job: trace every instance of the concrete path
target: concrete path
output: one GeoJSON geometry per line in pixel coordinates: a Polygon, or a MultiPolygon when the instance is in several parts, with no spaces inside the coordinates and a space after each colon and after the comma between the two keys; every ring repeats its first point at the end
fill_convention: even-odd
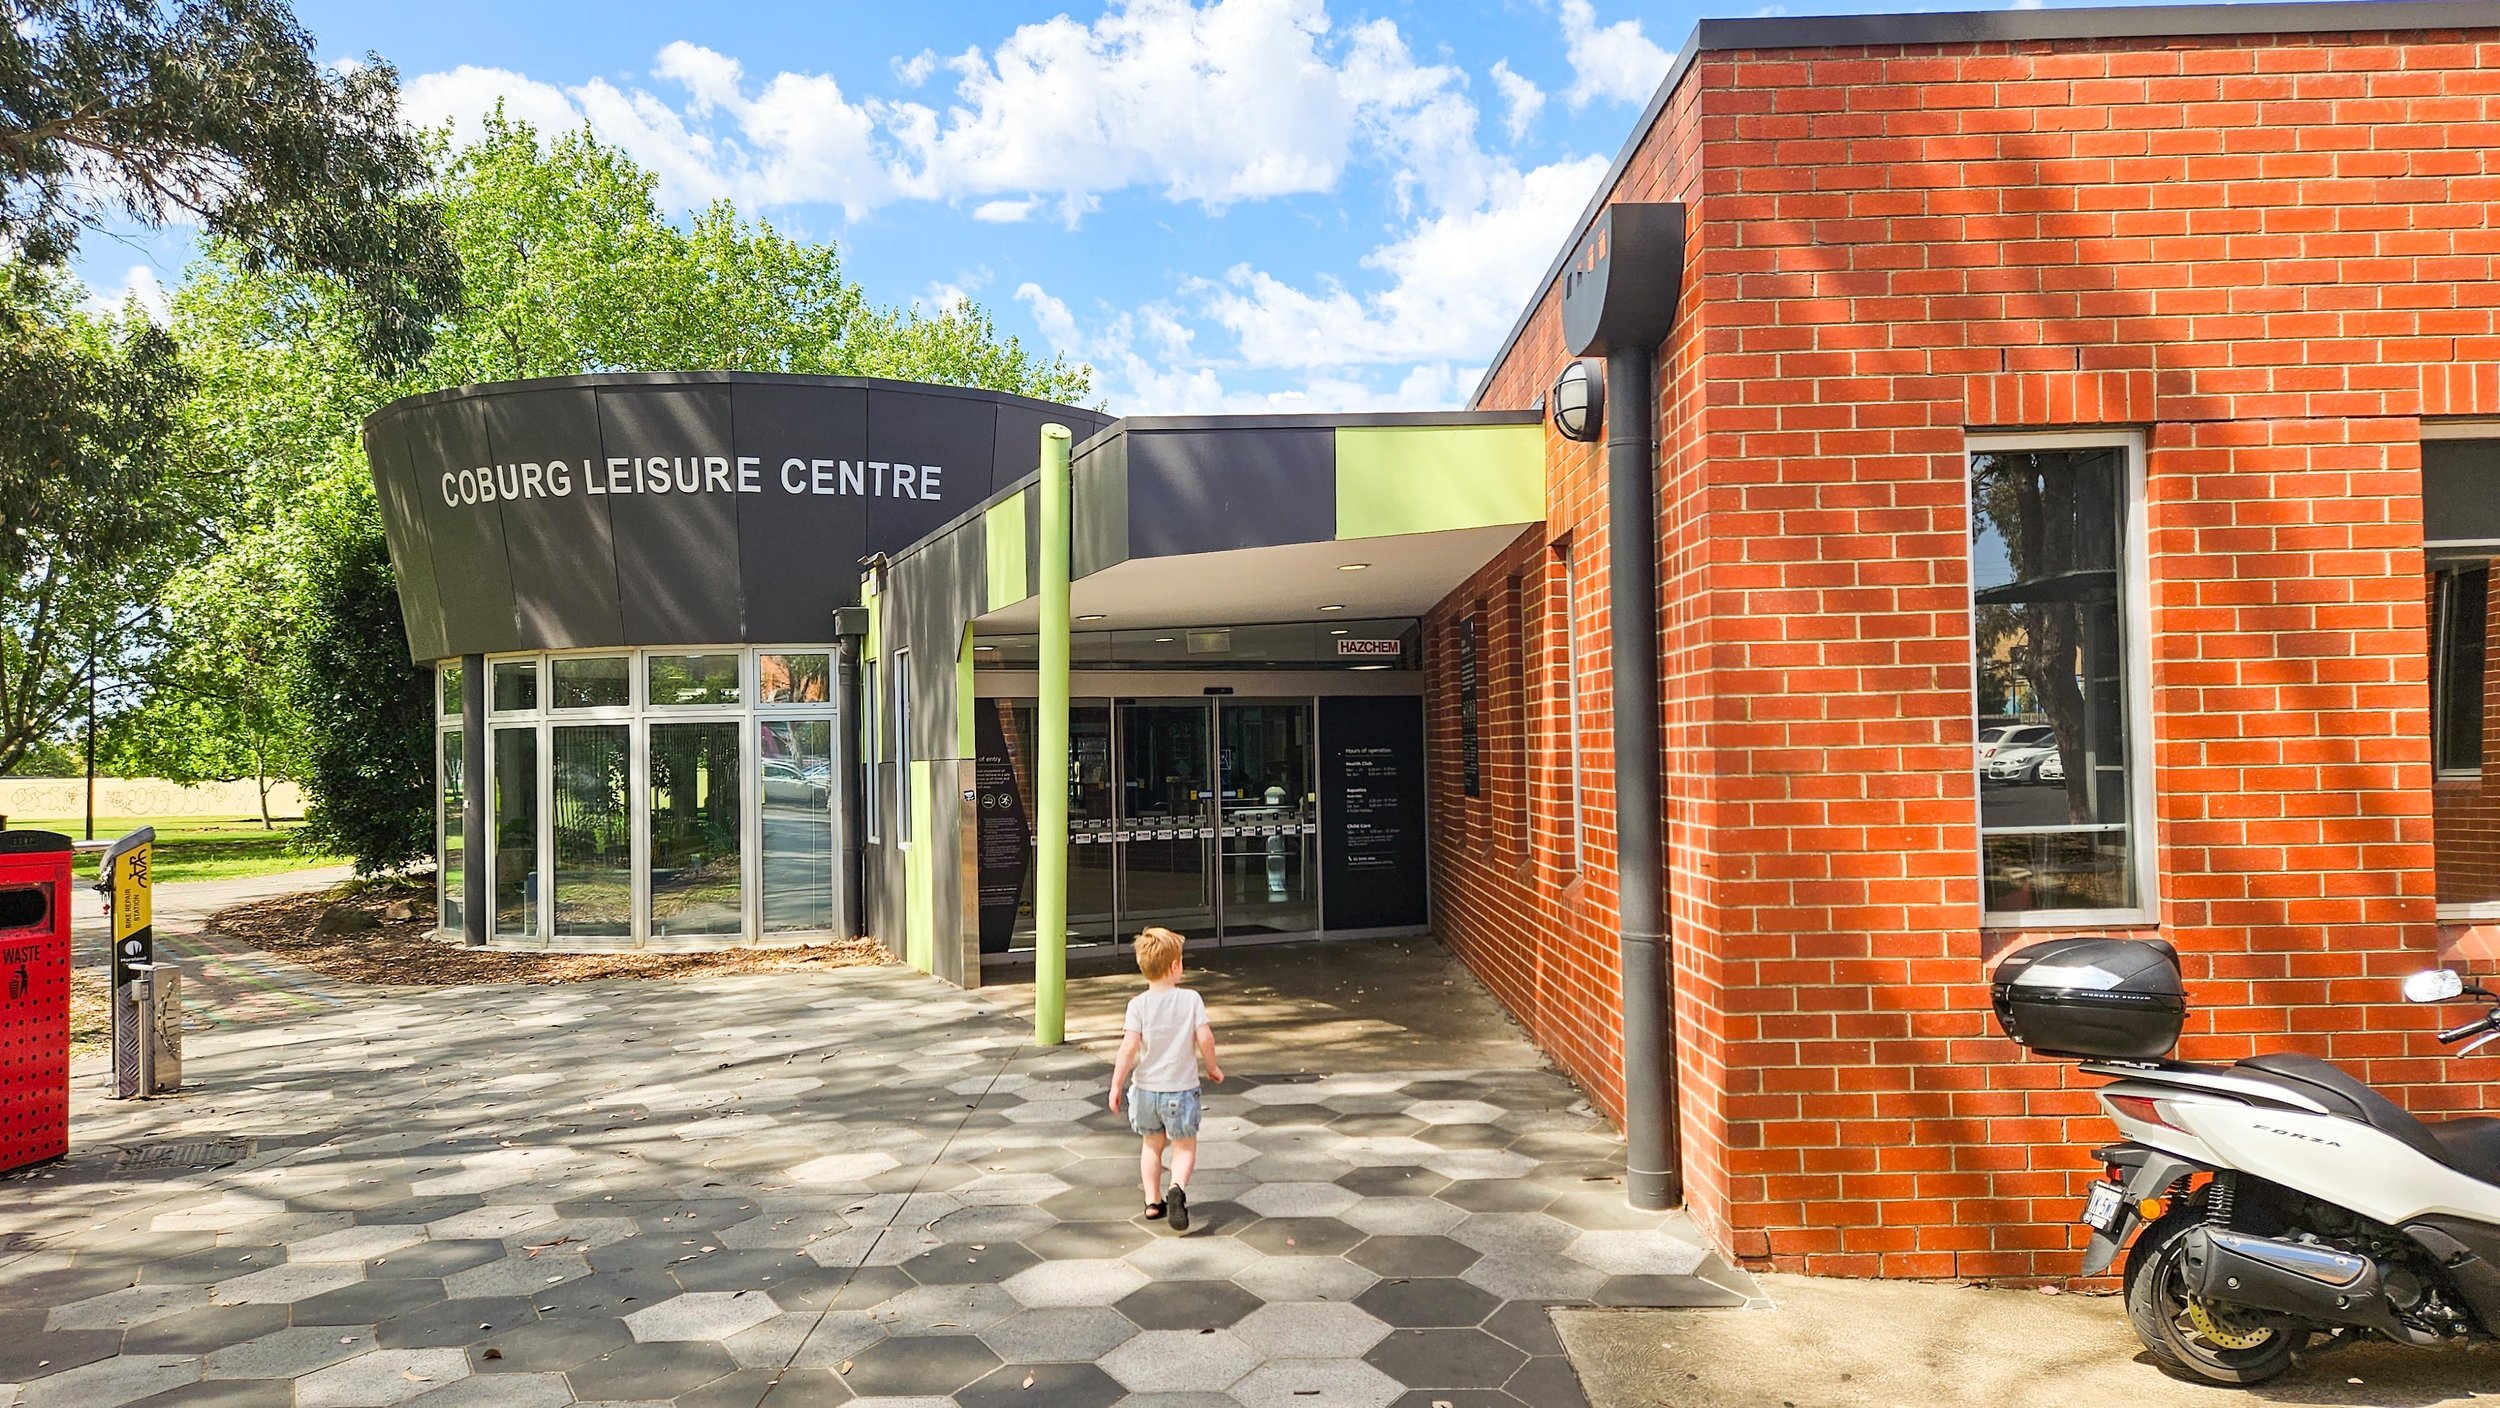
{"type": "MultiPolygon", "coordinates": [[[[157,887],[152,898],[152,925],[159,935],[197,933],[212,914],[228,907],[339,884],[353,875],[352,866],[333,865],[236,878],[169,883],[157,887]]],[[[75,886],[73,917],[74,962],[79,966],[102,962],[106,953],[106,913],[103,897],[83,878],[75,886]]]]}
{"type": "Polygon", "coordinates": [[[2376,1408],[2461,1408],[2500,1393],[2500,1351],[2430,1352],[2385,1345],[2357,1347],[2312,1359],[2271,1384],[2247,1390],[2220,1390],[2169,1379],[2143,1353],[2116,1298],[1767,1275],[1759,1283],[1775,1309],[1675,1311],[1559,1311],[1561,1337],[1595,1408],[1881,1408],[1913,1403],[1935,1408],[2113,1408],[2223,1408],[2232,1404],[2372,1405],[2376,1408]]]}
{"type": "Polygon", "coordinates": [[[545,987],[325,991],[336,1007],[207,1033],[186,1054],[187,1093],[148,1105],[104,1102],[95,1071],[77,1079],[71,1159],[0,1180],[0,1406],[490,1404],[990,1404],[1154,1408],[1575,1408],[1584,1401],[1546,1306],[1741,1302],[1684,1222],[1622,1207],[1619,1142],[1560,1075],[1540,1065],[1294,1076],[1245,1050],[1210,1101],[1195,1227],[1185,1238],[1137,1217],[1135,1141],[1101,1105],[1106,1063],[1081,1046],[1039,1050],[1003,1004],[892,969],[545,987]]]}

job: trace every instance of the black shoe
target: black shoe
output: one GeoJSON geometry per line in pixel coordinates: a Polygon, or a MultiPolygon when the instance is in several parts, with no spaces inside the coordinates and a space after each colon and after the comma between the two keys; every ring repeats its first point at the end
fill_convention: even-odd
{"type": "Polygon", "coordinates": [[[1144,1217],[1148,1220],[1162,1220],[1166,1215],[1166,1203],[1161,1202],[1144,1203],[1144,1217]]]}
{"type": "Polygon", "coordinates": [[[1183,1187],[1175,1186],[1168,1191],[1166,1201],[1170,1225],[1177,1232],[1185,1232],[1190,1224],[1186,1191],[1183,1187]]]}

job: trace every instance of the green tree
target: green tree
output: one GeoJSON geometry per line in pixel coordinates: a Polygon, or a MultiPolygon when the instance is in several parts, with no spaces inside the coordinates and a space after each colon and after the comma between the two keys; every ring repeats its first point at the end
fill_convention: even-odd
{"type": "Polygon", "coordinates": [[[439,149],[432,195],[460,264],[463,302],[435,325],[425,356],[403,371],[379,367],[359,350],[357,310],[336,281],[275,273],[214,245],[174,298],[174,323],[199,386],[192,437],[239,499],[223,556],[251,555],[275,615],[293,635],[288,691],[300,728],[312,834],[368,871],[402,866],[432,850],[431,674],[410,663],[358,429],[362,418],[395,396],[480,381],[616,370],[712,369],[880,376],[977,386],[1068,402],[1091,396],[1091,372],[1002,336],[977,305],[934,312],[877,305],[842,272],[835,246],[794,238],[721,202],[676,224],[656,201],[654,176],[584,131],[549,138],[495,114],[466,149],[439,149]]]}

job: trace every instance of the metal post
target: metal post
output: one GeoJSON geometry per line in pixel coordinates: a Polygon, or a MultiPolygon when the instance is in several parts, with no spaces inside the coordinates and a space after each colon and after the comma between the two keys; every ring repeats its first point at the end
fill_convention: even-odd
{"type": "Polygon", "coordinates": [[[1039,563],[1039,654],[1036,761],[1035,860],[1036,971],[1035,1040],[1038,1045],[1058,1045],[1064,1041],[1066,973],[1070,663],[1070,548],[1071,540],[1070,431],[1050,423],[1042,428],[1038,515],[1039,563]]]}
{"type": "Polygon", "coordinates": [[[862,774],[857,757],[862,704],[858,658],[864,639],[864,609],[848,608],[835,613],[837,646],[835,654],[838,711],[833,736],[833,766],[830,774],[835,784],[836,853],[840,860],[837,876],[837,926],[842,937],[854,938],[866,931],[861,919],[863,909],[864,857],[861,839],[862,774]]]}
{"type": "Polygon", "coordinates": [[[143,1099],[157,1095],[156,1066],[157,1015],[154,999],[152,964],[135,969],[130,988],[135,1014],[134,1026],[137,1032],[137,1096],[143,1099]]]}
{"type": "Polygon", "coordinates": [[[96,744],[96,643],[91,639],[87,686],[86,728],[84,749],[86,774],[84,832],[85,839],[91,843],[95,838],[95,799],[97,775],[96,744]]]}
{"type": "Polygon", "coordinates": [[[1637,1209],[1672,1207],[1680,1191],[1674,1157],[1675,1093],[1672,1046],[1672,974],[1664,936],[1661,729],[1659,683],[1652,355],[1646,347],[1621,347],[1607,353],[1606,378],[1612,692],[1627,1160],[1627,1197],[1637,1209]]]}

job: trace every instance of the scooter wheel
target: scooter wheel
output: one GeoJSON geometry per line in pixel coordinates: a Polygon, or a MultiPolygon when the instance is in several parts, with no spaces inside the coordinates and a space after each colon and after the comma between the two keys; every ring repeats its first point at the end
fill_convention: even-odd
{"type": "Polygon", "coordinates": [[[2224,1386],[2250,1386],[2273,1379],[2290,1368],[2309,1335],[2283,1317],[2245,1308],[2198,1302],[2188,1294],[2179,1240],[2202,1219],[2202,1207],[2183,1205],[2147,1227],[2131,1248],[2125,1276],[2127,1309],[2131,1325],[2155,1363],[2168,1374],[2187,1381],[2224,1386]]]}

